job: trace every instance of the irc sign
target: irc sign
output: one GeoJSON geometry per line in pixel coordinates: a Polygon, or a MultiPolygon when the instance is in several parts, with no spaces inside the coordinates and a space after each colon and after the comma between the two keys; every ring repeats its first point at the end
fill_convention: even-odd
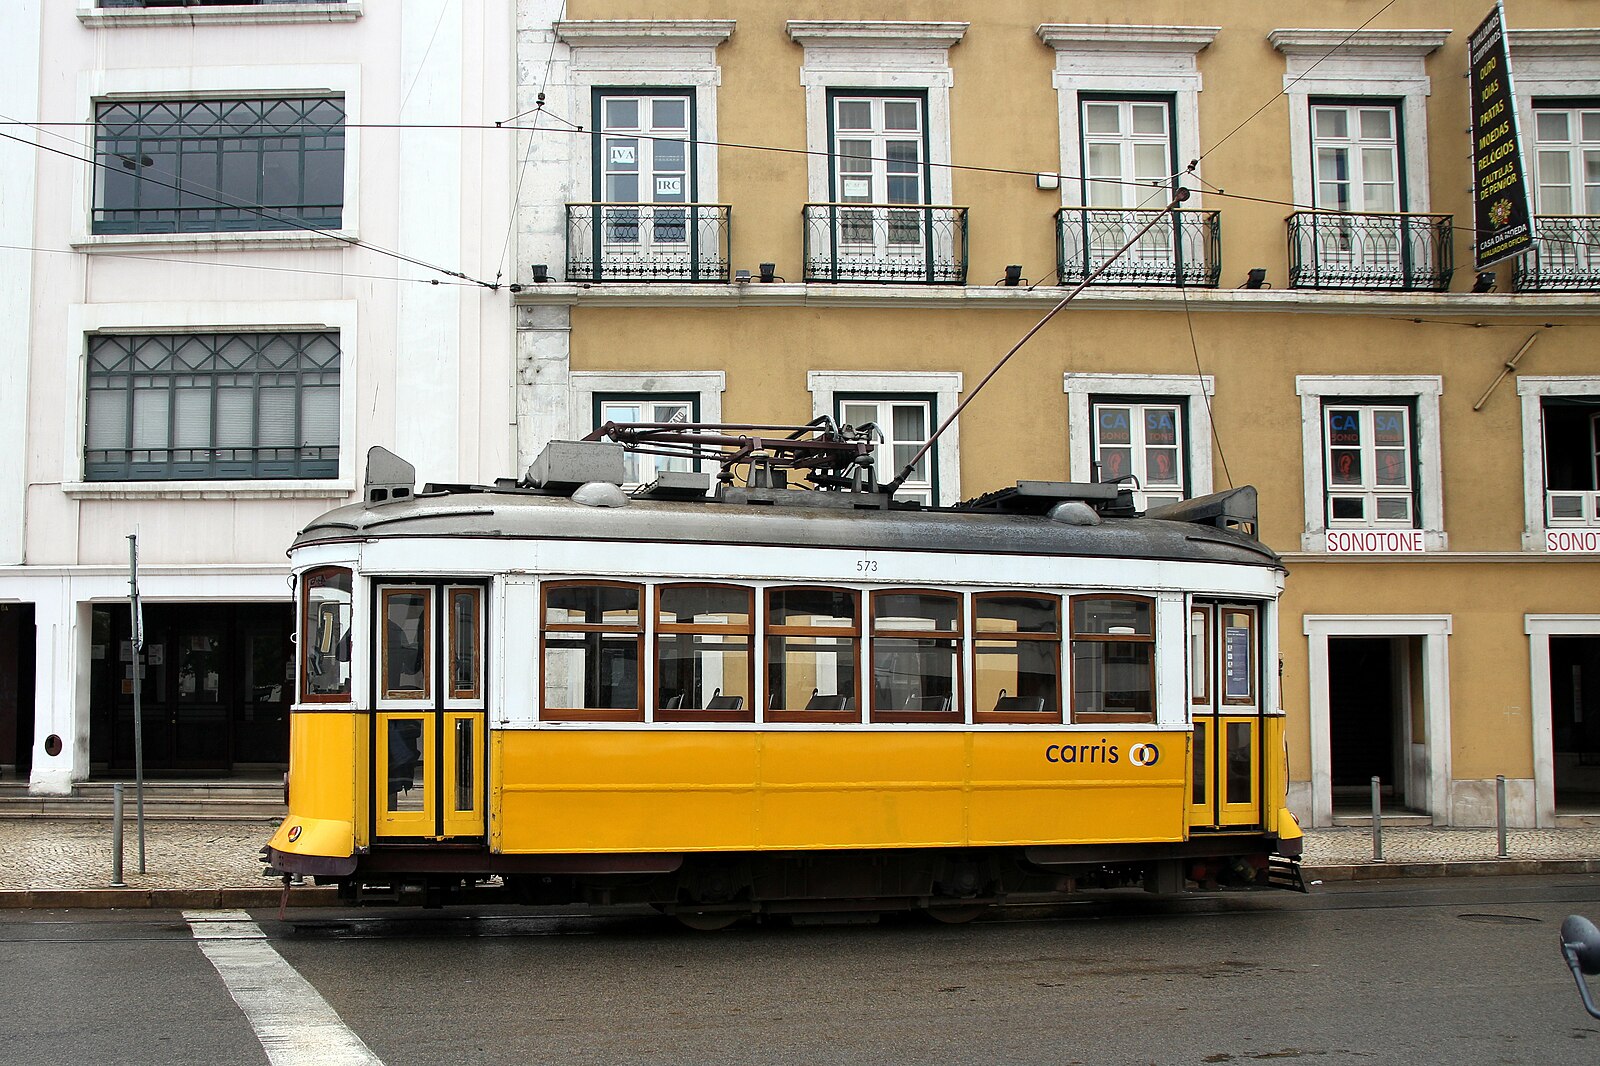
{"type": "Polygon", "coordinates": [[[1327,530],[1326,535],[1326,551],[1330,554],[1402,554],[1419,553],[1424,551],[1422,530],[1327,530]]]}

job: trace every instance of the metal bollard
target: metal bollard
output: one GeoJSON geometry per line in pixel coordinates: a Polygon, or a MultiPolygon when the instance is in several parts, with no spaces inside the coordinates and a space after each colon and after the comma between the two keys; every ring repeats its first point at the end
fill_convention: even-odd
{"type": "Polygon", "coordinates": [[[117,888],[126,887],[123,877],[123,818],[124,786],[121,781],[113,784],[113,825],[112,830],[113,840],[112,875],[110,887],[117,888]]]}
{"type": "Polygon", "coordinates": [[[1371,781],[1372,837],[1373,863],[1383,862],[1380,781],[1379,776],[1372,776],[1371,781]]]}
{"type": "Polygon", "coordinates": [[[1497,801],[1497,838],[1498,848],[1497,857],[1501,859],[1508,858],[1507,827],[1507,806],[1506,779],[1504,775],[1497,775],[1496,779],[1497,801]]]}

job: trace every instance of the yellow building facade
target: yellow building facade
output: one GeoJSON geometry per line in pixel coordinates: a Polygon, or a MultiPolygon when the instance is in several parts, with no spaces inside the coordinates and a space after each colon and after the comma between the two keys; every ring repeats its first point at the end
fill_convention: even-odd
{"type": "Polygon", "coordinates": [[[524,466],[544,443],[617,420],[799,424],[821,415],[884,429],[878,465],[886,480],[1038,321],[1082,281],[1088,284],[995,376],[908,479],[902,494],[945,505],[1024,479],[1093,481],[1133,474],[1153,504],[1250,483],[1260,489],[1260,533],[1291,568],[1281,619],[1292,806],[1306,824],[1330,825],[1381,781],[1386,802],[1455,826],[1494,823],[1497,776],[1504,776],[1511,824],[1547,826],[1600,809],[1600,29],[1600,2],[1518,2],[1507,14],[1521,137],[1540,238],[1531,254],[1474,271],[1466,39],[1490,11],[1486,3],[1334,3],[1302,11],[1261,3],[1047,4],[1014,0],[954,12],[951,5],[570,0],[552,32],[543,0],[524,0],[518,39],[518,164],[516,450],[524,466]]]}

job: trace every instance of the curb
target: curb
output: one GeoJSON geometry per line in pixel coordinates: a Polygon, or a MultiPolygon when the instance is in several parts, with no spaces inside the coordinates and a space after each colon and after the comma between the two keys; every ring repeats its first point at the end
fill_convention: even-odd
{"type": "Polygon", "coordinates": [[[1307,882],[1318,880],[1325,882],[1414,878],[1469,877],[1503,875],[1548,875],[1593,873],[1600,872],[1600,858],[1548,859],[1507,859],[1432,861],[1370,862],[1353,864],[1307,865],[1302,867],[1302,875],[1307,882]]]}
{"type": "MultiPolygon", "coordinates": [[[[0,890],[0,910],[31,909],[102,909],[125,908],[202,909],[277,908],[282,899],[282,890],[278,888],[236,888],[105,888],[0,890]]],[[[332,886],[305,886],[291,889],[287,904],[292,907],[332,906],[337,904],[337,889],[332,886]]]]}

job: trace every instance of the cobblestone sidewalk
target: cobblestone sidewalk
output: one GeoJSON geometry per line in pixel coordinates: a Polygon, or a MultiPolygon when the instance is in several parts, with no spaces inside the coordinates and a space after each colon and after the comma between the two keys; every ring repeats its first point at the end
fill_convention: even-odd
{"type": "MultiPolygon", "coordinates": [[[[208,822],[150,821],[146,827],[146,876],[137,874],[137,844],[132,820],[125,825],[124,880],[133,889],[199,888],[272,888],[277,883],[263,877],[258,853],[275,830],[276,822],[208,822]]],[[[41,818],[0,819],[0,891],[104,888],[110,884],[112,865],[110,824],[41,818]]],[[[1498,843],[1493,829],[1439,829],[1409,827],[1386,829],[1382,840],[1386,864],[1495,860],[1498,843]]],[[[1551,830],[1511,830],[1508,835],[1509,857],[1520,860],[1600,859],[1600,827],[1551,830]]],[[[1336,828],[1308,832],[1304,861],[1307,868],[1370,864],[1372,857],[1370,829],[1336,828]]]]}

